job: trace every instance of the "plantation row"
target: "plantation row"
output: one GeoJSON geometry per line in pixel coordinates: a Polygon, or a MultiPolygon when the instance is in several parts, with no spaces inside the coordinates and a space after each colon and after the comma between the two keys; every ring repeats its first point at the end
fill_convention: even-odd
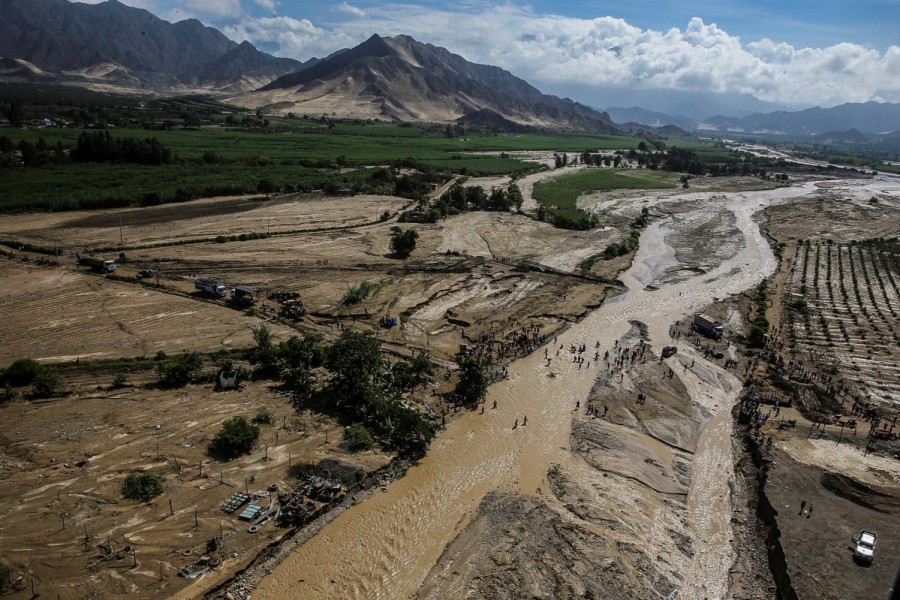
{"type": "Polygon", "coordinates": [[[829,242],[801,242],[792,265],[788,317],[791,324],[791,341],[814,356],[827,356],[844,366],[847,376],[869,391],[874,399],[890,400],[900,394],[900,325],[896,308],[900,299],[900,266],[898,240],[871,240],[862,243],[834,244],[829,242]]]}

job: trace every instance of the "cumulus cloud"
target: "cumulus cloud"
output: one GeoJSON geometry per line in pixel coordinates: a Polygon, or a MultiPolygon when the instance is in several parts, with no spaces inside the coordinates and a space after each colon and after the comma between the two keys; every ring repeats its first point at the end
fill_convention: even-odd
{"type": "Polygon", "coordinates": [[[286,17],[245,20],[225,32],[234,39],[243,36],[253,42],[278,46],[278,55],[304,59],[356,45],[374,33],[385,35],[408,34],[419,40],[444,47],[470,61],[500,66],[531,82],[547,85],[582,84],[650,89],[664,89],[751,94],[764,101],[795,105],[830,105],[871,100],[900,102],[900,46],[891,46],[884,52],[845,42],[824,48],[800,48],[766,39],[749,43],[699,18],[692,18],[683,29],[673,28],[666,31],[644,30],[612,17],[585,19],[536,14],[530,9],[509,4],[484,7],[474,14],[412,5],[392,4],[368,8],[364,11],[344,2],[334,7],[343,20],[326,26],[286,17]]]}
{"type": "Polygon", "coordinates": [[[276,0],[255,0],[255,3],[262,8],[270,12],[274,12],[277,8],[277,4],[276,0]]]}

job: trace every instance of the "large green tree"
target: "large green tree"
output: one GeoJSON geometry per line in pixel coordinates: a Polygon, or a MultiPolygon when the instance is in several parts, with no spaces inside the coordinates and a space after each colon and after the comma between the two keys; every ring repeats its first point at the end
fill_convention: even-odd
{"type": "Polygon", "coordinates": [[[209,445],[208,450],[211,455],[218,458],[228,460],[250,452],[260,435],[260,428],[249,422],[242,416],[236,416],[226,420],[209,445]]]}
{"type": "Polygon", "coordinates": [[[484,400],[486,396],[489,382],[486,372],[486,361],[478,356],[461,354],[455,358],[460,370],[459,378],[454,392],[459,395],[465,404],[472,406],[476,405],[484,400]]]}
{"type": "Polygon", "coordinates": [[[405,230],[397,226],[391,228],[390,248],[395,255],[400,258],[407,258],[415,250],[418,237],[417,231],[412,228],[405,230]]]}

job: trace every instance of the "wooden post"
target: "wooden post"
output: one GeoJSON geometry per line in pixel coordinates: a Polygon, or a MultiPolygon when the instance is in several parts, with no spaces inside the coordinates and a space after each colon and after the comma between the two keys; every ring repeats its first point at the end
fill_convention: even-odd
{"type": "Polygon", "coordinates": [[[60,515],[62,523],[62,530],[65,530],[66,528],[65,519],[65,515],[66,514],[62,513],[60,515]]]}
{"type": "Polygon", "coordinates": [[[136,551],[134,546],[132,546],[133,563],[133,567],[135,567],[137,566],[136,555],[136,551]]]}
{"type": "Polygon", "coordinates": [[[223,539],[224,535],[223,534],[223,528],[222,523],[223,522],[219,521],[220,535],[220,540],[223,539]]]}
{"type": "Polygon", "coordinates": [[[85,540],[85,545],[87,545],[89,538],[89,536],[87,526],[85,522],[84,526],[85,540]]]}
{"type": "Polygon", "coordinates": [[[110,554],[112,553],[112,549],[110,535],[109,533],[107,536],[107,541],[108,549],[110,554]]]}
{"type": "Polygon", "coordinates": [[[289,457],[289,469],[292,465],[292,458],[290,450],[288,453],[289,457]]]}
{"type": "Polygon", "coordinates": [[[199,477],[202,477],[202,459],[199,464],[199,477]]]}
{"type": "Polygon", "coordinates": [[[170,512],[170,516],[175,514],[174,513],[172,500],[170,497],[169,502],[170,512]]]}
{"type": "Polygon", "coordinates": [[[163,564],[161,560],[159,564],[160,581],[162,581],[164,579],[163,572],[163,564]]]}
{"type": "Polygon", "coordinates": [[[160,459],[159,448],[159,444],[160,443],[156,442],[156,460],[159,461],[160,459]]]}
{"type": "Polygon", "coordinates": [[[198,516],[198,512],[196,508],[195,509],[194,511],[195,515],[195,528],[198,528],[199,526],[198,516]]]}
{"type": "Polygon", "coordinates": [[[265,447],[265,461],[268,461],[268,444],[266,444],[265,447]]]}
{"type": "Polygon", "coordinates": [[[248,481],[247,477],[245,477],[245,492],[249,494],[249,490],[248,481]]]}
{"type": "Polygon", "coordinates": [[[31,582],[32,598],[36,597],[35,588],[35,583],[33,578],[32,577],[31,582]]]}

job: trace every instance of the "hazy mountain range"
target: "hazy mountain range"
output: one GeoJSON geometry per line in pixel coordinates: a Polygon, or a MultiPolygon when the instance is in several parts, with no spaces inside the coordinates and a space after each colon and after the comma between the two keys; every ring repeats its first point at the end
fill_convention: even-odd
{"type": "Polygon", "coordinates": [[[272,113],[323,114],[342,117],[476,124],[509,131],[531,128],[565,129],[609,133],[617,132],[678,134],[689,130],[796,136],[828,136],[846,142],[900,130],[900,105],[871,102],[789,112],[748,97],[713,98],[686,92],[667,93],[668,105],[659,106],[659,95],[623,90],[605,90],[635,101],[634,107],[597,109],[543,92],[499,67],[471,63],[450,51],[403,36],[384,38],[376,35],[356,47],[303,63],[266,54],[248,42],[236,43],[217,30],[192,19],[172,24],[150,13],[112,0],[99,4],[72,3],[65,0],[1,0],[0,5],[0,81],[65,83],[93,87],[165,93],[208,90],[240,105],[272,113]],[[701,111],[716,108],[728,111],[706,116],[701,111]]]}

